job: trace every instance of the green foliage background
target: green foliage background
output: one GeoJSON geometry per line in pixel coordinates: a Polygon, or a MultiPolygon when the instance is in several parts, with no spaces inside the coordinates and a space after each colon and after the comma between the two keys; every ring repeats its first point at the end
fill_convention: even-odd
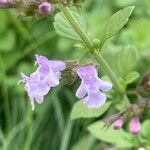
{"type": "MultiPolygon", "coordinates": [[[[20,79],[20,71],[29,74],[35,70],[34,63],[34,55],[37,54],[45,55],[51,59],[74,59],[79,58],[82,53],[82,49],[77,47],[73,47],[74,41],[63,38],[57,35],[53,28],[54,15],[47,17],[37,19],[30,17],[23,17],[19,16],[19,12],[12,10],[0,10],[0,149],[5,150],[18,150],[22,149],[27,150],[84,150],[93,150],[106,149],[110,147],[115,147],[116,143],[107,144],[108,140],[104,140],[100,137],[101,141],[96,140],[85,128],[94,121],[102,119],[104,115],[106,116],[113,113],[116,110],[112,110],[101,114],[102,116],[97,119],[83,119],[71,120],[70,117],[71,110],[77,99],[74,95],[79,83],[80,82],[75,82],[73,85],[69,86],[62,82],[57,88],[51,90],[49,94],[45,98],[44,102],[40,105],[37,104],[34,112],[32,112],[29,100],[22,85],[18,85],[17,83],[20,79]]],[[[80,13],[86,18],[88,28],[91,32],[91,36],[99,38],[101,35],[104,24],[110,16],[120,9],[129,6],[134,5],[135,9],[130,20],[121,32],[106,42],[102,50],[102,55],[104,56],[115,72],[119,80],[122,76],[125,79],[124,84],[131,83],[127,78],[127,73],[134,71],[138,72],[141,76],[130,86],[134,87],[139,84],[142,75],[150,69],[150,5],[149,0],[86,0],[83,6],[83,12],[80,13]],[[135,64],[134,63],[128,64],[126,58],[132,61],[134,58],[129,56],[134,55],[127,46],[137,48],[139,57],[135,64]],[[131,66],[131,70],[124,71],[127,65],[131,66]],[[123,54],[125,58],[121,58],[123,54]]],[[[148,120],[143,126],[143,133],[146,137],[150,137],[150,129],[148,120]]],[[[133,148],[142,146],[136,139],[133,143],[133,148]]],[[[90,59],[88,55],[81,61],[84,63],[90,59]]],[[[150,142],[149,138],[145,138],[148,147],[150,142]]],[[[131,148],[125,147],[127,148],[119,148],[119,150],[131,148]]],[[[100,69],[100,75],[104,75],[103,74],[100,69]]],[[[144,119],[148,118],[146,115],[144,119]]]]}

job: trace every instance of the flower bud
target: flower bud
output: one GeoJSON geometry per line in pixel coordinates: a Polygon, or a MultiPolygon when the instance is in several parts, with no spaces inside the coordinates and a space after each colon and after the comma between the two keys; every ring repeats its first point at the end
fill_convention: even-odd
{"type": "Polygon", "coordinates": [[[52,5],[51,4],[47,2],[42,2],[44,3],[41,3],[38,7],[39,12],[43,14],[46,14],[52,11],[52,5]]]}
{"type": "Polygon", "coordinates": [[[0,5],[4,5],[8,3],[8,1],[6,0],[0,0],[0,5]]]}
{"type": "Polygon", "coordinates": [[[93,47],[96,49],[100,49],[101,45],[101,41],[98,39],[94,39],[93,42],[93,47]]]}
{"type": "Polygon", "coordinates": [[[134,134],[136,135],[139,134],[140,130],[140,122],[138,117],[133,117],[130,122],[129,127],[130,131],[134,134]]]}
{"type": "Polygon", "coordinates": [[[111,126],[115,129],[119,129],[122,128],[124,122],[123,119],[120,118],[116,120],[116,122],[115,120],[111,126]]]}

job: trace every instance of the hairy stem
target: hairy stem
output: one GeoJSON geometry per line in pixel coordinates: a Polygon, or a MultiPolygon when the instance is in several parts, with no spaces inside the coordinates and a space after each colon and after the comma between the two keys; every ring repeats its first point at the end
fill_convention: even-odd
{"type": "Polygon", "coordinates": [[[61,10],[62,10],[65,16],[72,26],[77,33],[81,39],[83,43],[92,54],[94,52],[92,44],[90,40],[85,31],[81,28],[79,23],[75,18],[71,12],[68,7],[65,7],[61,5],[59,5],[61,10]]]}
{"type": "Polygon", "coordinates": [[[68,7],[65,7],[61,5],[59,5],[60,8],[64,14],[66,18],[72,26],[76,32],[80,37],[83,43],[87,48],[88,50],[91,54],[96,59],[98,63],[106,74],[108,75],[111,80],[113,84],[115,89],[120,93],[122,93],[123,92],[120,84],[117,78],[112,70],[103,57],[96,52],[95,51],[91,42],[89,39],[88,35],[87,34],[82,28],[79,23],[76,19],[71,12],[68,7]]]}

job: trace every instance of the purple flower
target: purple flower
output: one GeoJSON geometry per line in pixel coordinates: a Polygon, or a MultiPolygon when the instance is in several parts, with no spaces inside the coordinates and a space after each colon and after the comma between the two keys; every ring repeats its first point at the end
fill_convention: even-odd
{"type": "Polygon", "coordinates": [[[44,14],[48,13],[52,11],[52,5],[51,4],[47,2],[42,2],[44,3],[41,3],[38,7],[39,12],[44,14]]]}
{"type": "Polygon", "coordinates": [[[140,130],[140,124],[139,117],[136,117],[136,116],[132,118],[129,125],[129,128],[132,133],[136,135],[139,134],[140,130]]]}
{"type": "Polygon", "coordinates": [[[61,80],[61,71],[63,71],[66,67],[64,62],[62,61],[51,61],[49,60],[44,56],[35,55],[36,59],[36,64],[40,65],[39,66],[36,71],[29,76],[29,77],[22,73],[22,78],[21,82],[25,83],[25,89],[28,93],[28,95],[31,101],[32,109],[33,111],[34,109],[34,100],[35,100],[40,104],[43,102],[44,96],[48,93],[51,88],[52,87],[56,87],[59,83],[60,78],[61,80]]]}
{"type": "Polygon", "coordinates": [[[98,76],[98,75],[97,71],[95,67],[91,65],[87,65],[76,69],[76,71],[78,75],[81,79],[82,80],[80,85],[76,92],[76,97],[81,98],[79,99],[84,98],[83,101],[87,106],[89,108],[97,108],[101,106],[105,103],[106,99],[106,96],[104,92],[110,90],[112,88],[112,84],[107,81],[102,81],[98,76]]]}

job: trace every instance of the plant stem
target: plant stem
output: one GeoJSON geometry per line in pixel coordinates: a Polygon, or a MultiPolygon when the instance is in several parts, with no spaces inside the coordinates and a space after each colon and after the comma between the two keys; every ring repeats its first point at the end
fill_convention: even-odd
{"type": "Polygon", "coordinates": [[[94,57],[97,61],[98,63],[104,71],[109,77],[111,80],[113,84],[115,89],[121,94],[123,93],[121,86],[117,78],[112,70],[103,57],[96,52],[95,51],[91,42],[89,39],[88,35],[87,34],[82,28],[79,23],[73,15],[69,9],[70,8],[60,5],[59,6],[60,8],[64,14],[66,18],[70,23],[74,29],[80,37],[82,40],[82,41],[87,48],[88,50],[94,57]]]}
{"type": "Polygon", "coordinates": [[[81,39],[83,43],[88,49],[92,54],[94,52],[92,44],[90,40],[85,31],[81,28],[79,23],[76,19],[71,12],[68,7],[65,7],[60,4],[59,6],[60,8],[63,12],[65,16],[72,26],[77,33],[81,39]]]}
{"type": "Polygon", "coordinates": [[[120,83],[119,83],[117,78],[116,77],[114,73],[110,67],[101,55],[96,52],[94,53],[94,57],[101,67],[104,72],[105,70],[105,72],[109,77],[114,85],[115,89],[119,91],[121,93],[122,93],[122,89],[120,83]]]}

